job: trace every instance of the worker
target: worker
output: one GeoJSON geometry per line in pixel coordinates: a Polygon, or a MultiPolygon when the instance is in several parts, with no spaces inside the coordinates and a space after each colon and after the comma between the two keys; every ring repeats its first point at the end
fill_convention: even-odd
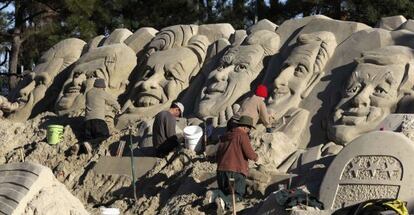
{"type": "Polygon", "coordinates": [[[106,85],[104,79],[99,78],[94,81],[93,88],[89,90],[86,94],[86,100],[85,107],[86,105],[85,116],[85,141],[81,144],[85,149],[87,153],[92,153],[92,148],[91,141],[97,141],[98,143],[106,139],[110,136],[108,127],[105,121],[105,117],[107,108],[107,104],[112,107],[117,111],[120,111],[120,106],[115,98],[110,94],[105,91],[106,85]]]}
{"type": "Polygon", "coordinates": [[[168,110],[159,112],[155,117],[152,130],[153,132],[152,141],[153,139],[153,145],[156,151],[157,156],[163,157],[169,153],[175,148],[179,145],[179,143],[182,139],[182,135],[176,135],[176,121],[178,117],[182,117],[184,111],[184,107],[182,103],[178,102],[173,102],[168,110]]]}
{"type": "Polygon", "coordinates": [[[250,116],[253,120],[253,126],[254,126],[258,123],[259,119],[260,119],[262,123],[266,128],[266,129],[269,133],[271,125],[268,112],[266,107],[265,102],[264,102],[268,95],[267,87],[264,85],[260,85],[256,88],[255,95],[252,96],[245,99],[242,104],[240,108],[240,109],[236,115],[240,116],[245,115],[250,116]]]}
{"type": "Polygon", "coordinates": [[[251,128],[254,128],[252,118],[246,115],[242,115],[233,129],[220,138],[220,140],[217,152],[217,181],[219,189],[217,192],[211,191],[207,192],[207,201],[210,203],[215,200],[219,210],[223,211],[232,207],[232,194],[229,182],[230,178],[234,178],[234,186],[233,186],[235,198],[240,201],[245,193],[246,187],[246,177],[248,174],[248,160],[252,160],[257,161],[258,157],[251,145],[249,137],[249,132],[251,128]]]}

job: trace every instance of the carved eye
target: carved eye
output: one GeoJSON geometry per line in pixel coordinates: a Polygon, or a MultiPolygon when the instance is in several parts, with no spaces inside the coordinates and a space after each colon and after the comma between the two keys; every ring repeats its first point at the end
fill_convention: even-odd
{"type": "Polygon", "coordinates": [[[377,86],[374,90],[374,95],[379,96],[384,96],[388,94],[388,93],[383,87],[379,86],[377,86]]]}
{"type": "Polygon", "coordinates": [[[143,80],[148,80],[154,73],[155,72],[151,69],[150,69],[148,70],[147,71],[144,75],[143,78],[143,80]]]}
{"type": "Polygon", "coordinates": [[[168,80],[174,80],[175,78],[171,72],[167,70],[165,73],[165,78],[168,80]]]}
{"type": "Polygon", "coordinates": [[[299,65],[295,68],[294,75],[297,77],[303,77],[307,72],[307,71],[306,67],[300,64],[301,65],[299,65]]]}
{"type": "Polygon", "coordinates": [[[236,64],[235,71],[238,72],[242,72],[246,70],[247,69],[247,65],[245,64],[238,64],[237,66],[236,64]]]}
{"type": "Polygon", "coordinates": [[[361,86],[358,84],[359,85],[354,85],[347,89],[346,92],[348,95],[353,95],[357,93],[358,92],[359,92],[361,86]]]}

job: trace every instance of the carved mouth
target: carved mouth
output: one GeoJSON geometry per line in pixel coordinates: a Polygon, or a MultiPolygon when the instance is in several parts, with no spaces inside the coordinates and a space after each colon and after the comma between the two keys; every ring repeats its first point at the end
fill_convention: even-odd
{"type": "Polygon", "coordinates": [[[357,125],[365,122],[369,120],[369,118],[368,117],[370,113],[370,109],[368,108],[349,108],[351,109],[338,111],[339,118],[341,119],[340,122],[345,125],[357,125]]]}
{"type": "Polygon", "coordinates": [[[139,96],[139,98],[137,102],[137,106],[140,107],[147,107],[160,104],[161,102],[162,104],[162,99],[159,97],[155,95],[147,93],[140,93],[139,96]]]}
{"type": "Polygon", "coordinates": [[[215,95],[220,94],[224,94],[226,92],[227,86],[227,82],[220,82],[216,83],[209,85],[205,91],[205,97],[203,98],[211,98],[209,97],[215,95]]]}
{"type": "Polygon", "coordinates": [[[282,96],[288,94],[290,94],[290,89],[286,87],[277,87],[276,89],[275,87],[274,94],[276,96],[282,96]]]}
{"type": "Polygon", "coordinates": [[[81,87],[79,86],[73,86],[69,87],[65,93],[66,94],[76,94],[80,93],[81,87]]]}

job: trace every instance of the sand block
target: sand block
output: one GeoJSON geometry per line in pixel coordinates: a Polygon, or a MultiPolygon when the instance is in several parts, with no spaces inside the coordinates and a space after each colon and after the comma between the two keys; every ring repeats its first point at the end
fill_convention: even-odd
{"type": "Polygon", "coordinates": [[[134,50],[137,54],[143,51],[145,46],[153,39],[158,31],[156,29],[148,27],[143,27],[145,28],[141,28],[136,31],[126,39],[125,39],[124,43],[126,44],[134,50]]]}
{"type": "Polygon", "coordinates": [[[0,168],[0,214],[74,214],[88,214],[79,200],[72,196],[72,194],[68,191],[64,185],[57,181],[52,172],[49,168],[33,163],[28,162],[24,163],[17,163],[1,165],[0,168]]]}
{"type": "Polygon", "coordinates": [[[404,29],[414,32],[414,20],[410,19],[408,20],[403,24],[402,24],[400,29],[404,29]]]}
{"type": "Polygon", "coordinates": [[[133,34],[132,32],[127,29],[123,28],[119,28],[121,29],[115,29],[105,40],[103,44],[103,46],[108,45],[120,43],[123,43],[127,38],[133,34]]]}
{"type": "Polygon", "coordinates": [[[411,213],[414,212],[414,185],[411,180],[414,176],[414,143],[402,134],[388,131],[374,131],[359,137],[348,144],[337,156],[330,165],[322,182],[320,189],[320,200],[325,204],[325,208],[330,209],[337,209],[352,205],[372,199],[385,198],[397,198],[408,202],[408,208],[411,213]]]}
{"type": "Polygon", "coordinates": [[[400,15],[396,16],[386,17],[381,18],[380,23],[379,21],[378,27],[383,29],[390,30],[394,30],[398,29],[401,25],[405,23],[407,20],[404,16],[400,15]]]}
{"type": "MultiPolygon", "coordinates": [[[[132,178],[131,167],[131,162],[130,157],[114,157],[104,156],[99,159],[96,166],[94,168],[95,174],[105,174],[124,175],[128,175],[132,178]]],[[[153,169],[157,161],[157,157],[134,157],[135,177],[138,178],[146,174],[149,170],[153,169]]]]}

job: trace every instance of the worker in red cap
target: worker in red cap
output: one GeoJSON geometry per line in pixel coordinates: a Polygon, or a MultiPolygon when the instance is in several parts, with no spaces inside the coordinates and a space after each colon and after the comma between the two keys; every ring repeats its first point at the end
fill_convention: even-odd
{"type": "Polygon", "coordinates": [[[261,123],[265,126],[267,131],[269,132],[270,130],[270,126],[271,126],[268,112],[266,107],[265,102],[264,102],[268,95],[267,87],[266,86],[261,84],[256,88],[255,95],[249,97],[244,100],[237,115],[241,116],[244,115],[250,116],[253,120],[253,125],[255,126],[258,122],[260,118],[261,123]]]}

